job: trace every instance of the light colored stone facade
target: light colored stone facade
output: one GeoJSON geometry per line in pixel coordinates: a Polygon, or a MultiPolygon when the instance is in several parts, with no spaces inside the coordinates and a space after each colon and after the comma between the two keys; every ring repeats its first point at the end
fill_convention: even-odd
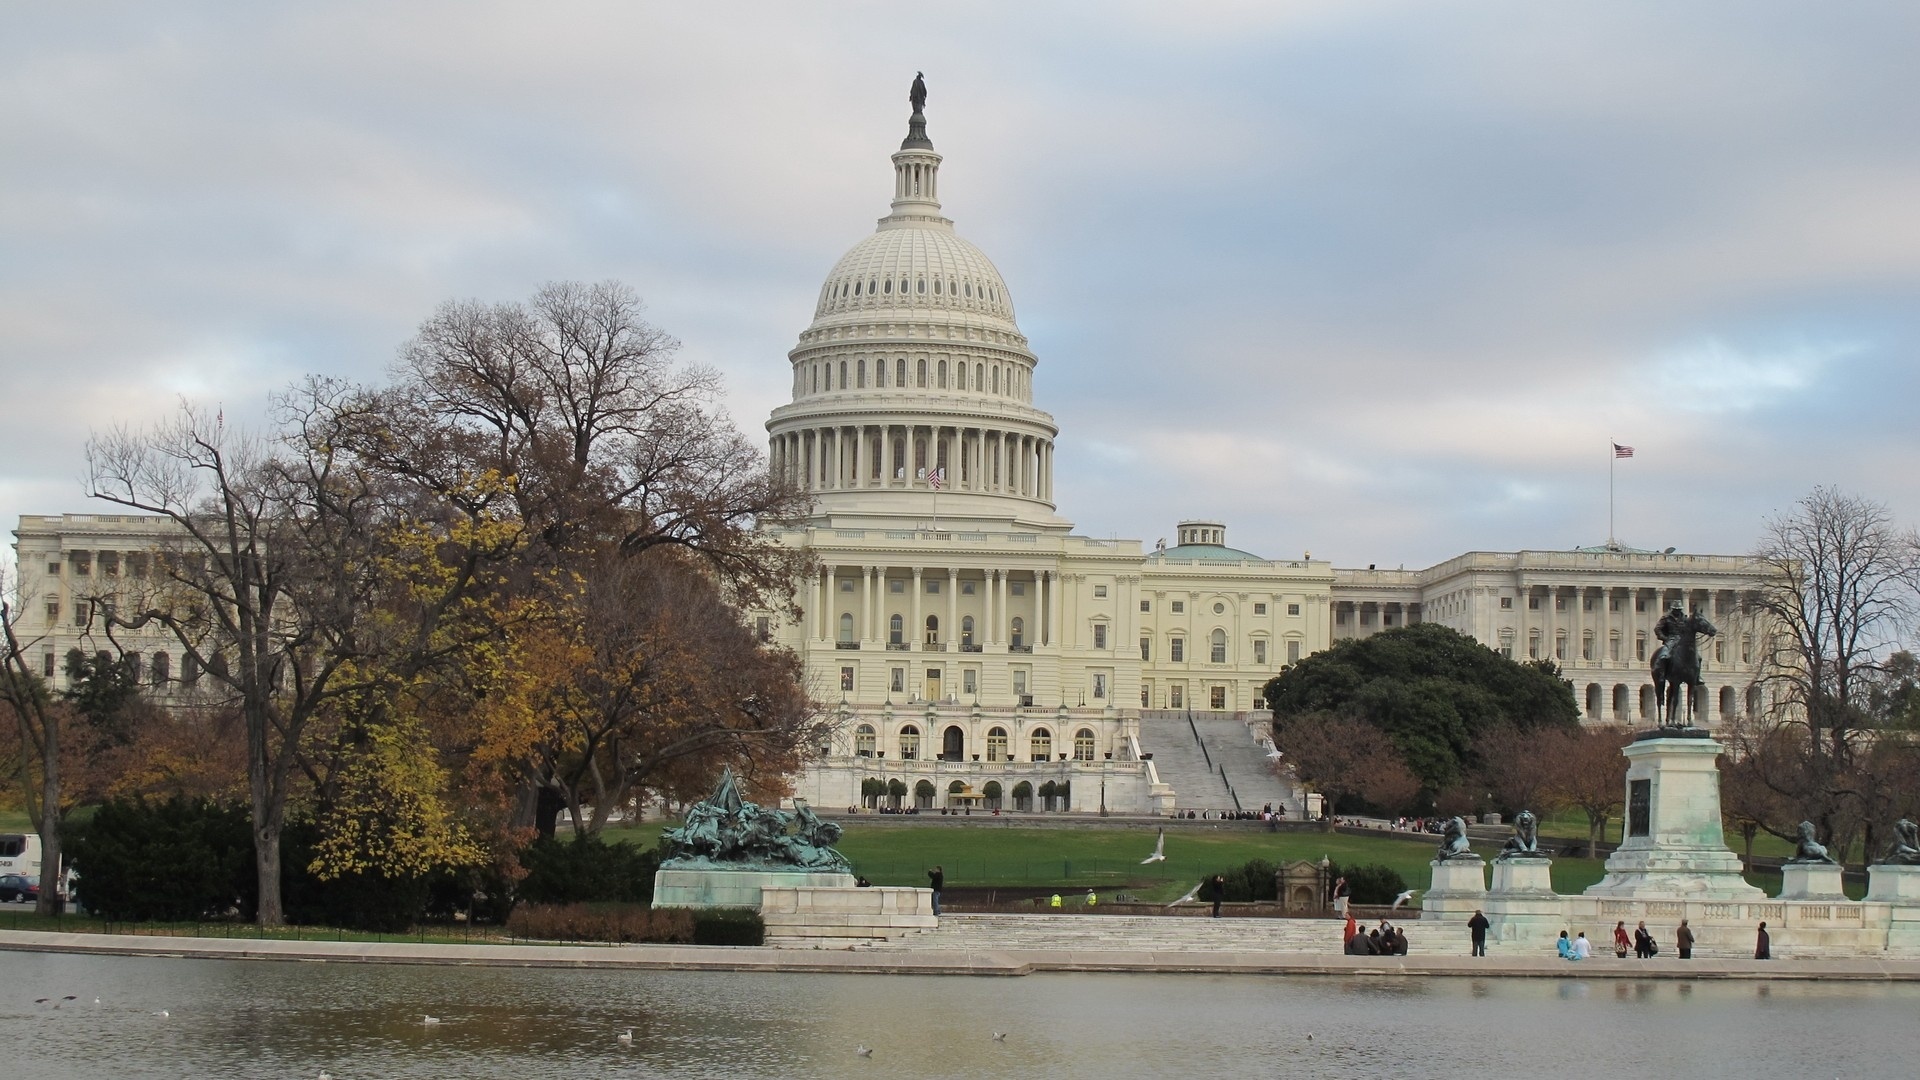
{"type": "Polygon", "coordinates": [[[182,665],[178,645],[170,633],[156,625],[136,630],[116,629],[110,641],[96,605],[111,603],[147,588],[155,571],[155,555],[171,528],[165,518],[129,514],[22,515],[14,532],[18,580],[9,601],[15,606],[15,628],[31,665],[57,688],[66,687],[65,659],[70,653],[122,655],[140,670],[144,682],[161,697],[174,697],[184,690],[183,678],[199,679],[196,673],[182,665]]]}
{"type": "Polygon", "coordinates": [[[1571,682],[1586,723],[1646,726],[1656,720],[1649,659],[1660,644],[1653,625],[1674,603],[1701,610],[1721,633],[1700,645],[1707,696],[1696,722],[1710,728],[1760,708],[1761,643],[1741,604],[1763,571],[1748,557],[1645,551],[1613,545],[1564,551],[1470,552],[1423,570],[1335,570],[1331,636],[1336,640],[1367,636],[1400,625],[1433,621],[1468,635],[1514,659],[1552,659],[1571,682]]]}

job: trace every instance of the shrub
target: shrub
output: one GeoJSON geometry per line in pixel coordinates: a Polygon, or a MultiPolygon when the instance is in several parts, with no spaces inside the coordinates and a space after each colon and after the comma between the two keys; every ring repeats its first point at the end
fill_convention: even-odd
{"type": "Polygon", "coordinates": [[[412,928],[424,916],[428,893],[428,879],[421,877],[392,878],[376,874],[354,873],[323,881],[309,872],[319,837],[318,825],[310,821],[288,822],[282,830],[281,851],[284,912],[290,923],[386,933],[402,933],[412,928]]]}
{"type": "Polygon", "coordinates": [[[764,942],[765,932],[764,923],[759,913],[753,909],[735,908],[727,909],[715,908],[694,910],[694,943],[700,945],[761,946],[764,942]]]}
{"type": "Polygon", "coordinates": [[[1334,864],[1329,867],[1329,882],[1345,875],[1349,886],[1351,902],[1360,905],[1390,905],[1397,895],[1408,888],[1403,877],[1395,870],[1385,865],[1373,864],[1345,867],[1334,864]]]}
{"type": "Polygon", "coordinates": [[[1225,900],[1232,902],[1269,901],[1278,899],[1277,882],[1277,867],[1267,860],[1255,859],[1241,866],[1223,873],[1225,888],[1225,900]]]}
{"type": "Polygon", "coordinates": [[[523,851],[519,859],[528,872],[515,891],[518,900],[546,904],[572,904],[606,902],[650,903],[659,856],[653,851],[640,849],[623,842],[608,844],[597,836],[585,835],[566,840],[538,838],[523,851]]]}
{"type": "Polygon", "coordinates": [[[155,803],[138,800],[114,800],[102,805],[87,826],[69,839],[67,848],[78,876],[77,891],[84,907],[111,920],[193,921],[237,915],[250,918],[258,895],[248,811],[239,805],[177,798],[155,803]]]}
{"type": "Polygon", "coordinates": [[[557,904],[523,903],[515,907],[507,922],[508,929],[514,936],[546,940],[684,944],[697,942],[697,915],[693,910],[676,908],[654,909],[634,903],[557,904]]]}

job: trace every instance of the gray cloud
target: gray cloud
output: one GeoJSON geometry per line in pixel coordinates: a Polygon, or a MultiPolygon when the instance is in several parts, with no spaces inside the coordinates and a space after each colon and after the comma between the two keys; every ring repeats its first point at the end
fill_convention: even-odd
{"type": "Polygon", "coordinates": [[[1240,547],[1420,566],[1469,548],[1566,547],[1605,539],[1608,439],[1640,449],[1617,469],[1619,538],[1647,546],[1744,551],[1764,516],[1818,482],[1843,483],[1920,519],[1914,300],[1920,281],[1920,78],[1905,52],[1920,23],[1910,5],[1342,4],[975,5],[956,11],[886,6],[514,4],[60,7],[17,13],[0,47],[0,326],[13,409],[0,439],[0,517],[85,508],[77,481],[88,430],[154,418],[182,394],[257,416],[271,391],[307,370],[375,378],[416,324],[445,298],[518,299],[549,278],[627,280],[692,358],[726,373],[735,420],[752,431],[787,393],[784,354],[808,320],[820,276],[883,214],[911,71],[927,70],[948,211],[1003,269],[1043,365],[1036,391],[1061,422],[1061,510],[1090,533],[1154,539],[1183,514],[1226,517],[1240,547]]]}

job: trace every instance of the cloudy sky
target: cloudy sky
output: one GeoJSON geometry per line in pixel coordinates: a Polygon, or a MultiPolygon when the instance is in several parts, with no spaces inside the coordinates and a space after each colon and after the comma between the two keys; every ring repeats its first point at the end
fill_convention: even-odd
{"type": "Polygon", "coordinates": [[[885,213],[910,78],[925,69],[947,214],[999,264],[1041,364],[1035,394],[1060,422],[1060,510],[1087,534],[1155,540],[1183,516],[1222,516],[1236,545],[1277,557],[1307,550],[1343,565],[1424,566],[1469,549],[1564,548],[1606,540],[1609,440],[1638,449],[1618,470],[1618,539],[1635,546],[1745,552],[1765,518],[1817,484],[1840,484],[1920,521],[1920,4],[1371,2],[820,4],[461,3],[14,5],[0,52],[0,364],[8,388],[0,437],[0,516],[83,510],[82,449],[90,430],[151,421],[183,396],[223,405],[230,424],[261,415],[267,394],[309,371],[375,380],[416,326],[446,298],[523,299],[544,281],[619,279],[636,288],[688,357],[724,371],[735,421],[755,433],[789,387],[785,361],[829,267],[885,213]]]}

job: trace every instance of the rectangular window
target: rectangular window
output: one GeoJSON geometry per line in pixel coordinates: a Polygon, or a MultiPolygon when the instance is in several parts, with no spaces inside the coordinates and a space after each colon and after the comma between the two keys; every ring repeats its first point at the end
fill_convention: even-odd
{"type": "Polygon", "coordinates": [[[55,656],[52,651],[44,651],[42,659],[43,659],[42,670],[43,676],[50,679],[56,675],[55,656]]]}
{"type": "Polygon", "coordinates": [[[1291,640],[1287,642],[1287,663],[1290,665],[1299,662],[1301,650],[1301,643],[1296,640],[1291,640]]]}
{"type": "Polygon", "coordinates": [[[1264,666],[1267,662],[1267,642],[1263,639],[1255,639],[1253,642],[1253,651],[1255,664],[1259,666],[1264,666]]]}
{"type": "Polygon", "coordinates": [[[1594,660],[1593,649],[1593,642],[1591,638],[1583,638],[1582,643],[1582,659],[1589,661],[1594,660]]]}
{"type": "Polygon", "coordinates": [[[1178,684],[1170,686],[1169,693],[1169,707],[1175,709],[1179,709],[1184,707],[1184,701],[1183,686],[1178,684]]]}
{"type": "Polygon", "coordinates": [[[1595,610],[1595,601],[1592,597],[1587,597],[1582,600],[1583,610],[1590,612],[1595,610]]]}
{"type": "Polygon", "coordinates": [[[1540,597],[1536,596],[1528,596],[1528,607],[1532,610],[1538,610],[1540,607],[1540,597]]]}
{"type": "Polygon", "coordinates": [[[89,554],[85,552],[75,552],[72,556],[73,569],[74,575],[85,576],[90,573],[91,565],[91,559],[89,554]]]}
{"type": "Polygon", "coordinates": [[[1647,642],[1645,636],[1638,636],[1636,639],[1636,659],[1642,661],[1647,660],[1647,642]]]}
{"type": "Polygon", "coordinates": [[[1610,597],[1608,603],[1608,610],[1612,612],[1619,612],[1622,607],[1622,602],[1620,598],[1616,597],[1610,597]]]}
{"type": "Polygon", "coordinates": [[[1503,644],[1499,651],[1502,657],[1509,660],[1513,659],[1513,650],[1510,644],[1503,644]]]}
{"type": "Polygon", "coordinates": [[[1555,647],[1555,656],[1556,660],[1564,661],[1566,658],[1566,638],[1556,638],[1555,647]]]}
{"type": "Polygon", "coordinates": [[[1018,668],[1013,671],[1013,684],[1015,697],[1024,704],[1027,693],[1028,681],[1028,670],[1024,668],[1018,668]]]}
{"type": "Polygon", "coordinates": [[[1529,640],[1529,658],[1536,660],[1540,658],[1539,639],[1536,637],[1529,640]]]}
{"type": "Polygon", "coordinates": [[[1026,592],[1024,581],[1014,581],[1009,583],[1009,587],[1011,595],[1016,596],[1024,596],[1026,592]]]}
{"type": "Polygon", "coordinates": [[[1107,675],[1103,673],[1094,673],[1092,677],[1093,698],[1097,700],[1105,700],[1107,691],[1107,675]]]}
{"type": "Polygon", "coordinates": [[[1108,594],[1108,587],[1105,585],[1094,585],[1093,593],[1095,598],[1107,598],[1108,594]]]}
{"type": "Polygon", "coordinates": [[[895,667],[891,670],[890,683],[890,690],[895,693],[904,693],[905,668],[895,667]]]}
{"type": "Polygon", "coordinates": [[[1614,637],[1609,640],[1609,659],[1616,662],[1620,660],[1620,638],[1614,637]]]}
{"type": "Polygon", "coordinates": [[[1184,602],[1176,600],[1172,602],[1171,609],[1174,614],[1184,613],[1184,602]]]}
{"type": "Polygon", "coordinates": [[[840,670],[840,674],[841,688],[843,692],[851,692],[854,688],[854,668],[850,666],[843,666],[840,670]]]}
{"type": "Polygon", "coordinates": [[[970,580],[961,582],[961,595],[975,595],[976,589],[975,587],[976,583],[970,580]]]}
{"type": "Polygon", "coordinates": [[[1298,617],[1301,612],[1300,604],[1290,602],[1287,606],[1287,615],[1293,617],[1298,617]]]}
{"type": "Polygon", "coordinates": [[[1213,711],[1224,711],[1226,707],[1226,688],[1222,686],[1215,686],[1210,688],[1210,705],[1213,711]]]}
{"type": "Polygon", "coordinates": [[[58,599],[49,599],[45,605],[47,621],[50,623],[57,621],[62,607],[58,599]]]}
{"type": "Polygon", "coordinates": [[[1254,615],[1259,616],[1263,616],[1267,614],[1267,603],[1254,603],[1254,615]]]}
{"type": "Polygon", "coordinates": [[[1629,790],[1627,832],[1629,836],[1650,836],[1650,779],[1636,779],[1629,782],[1629,790]]]}
{"type": "Polygon", "coordinates": [[[963,671],[963,691],[970,695],[977,693],[977,669],[968,668],[963,671]]]}
{"type": "Polygon", "coordinates": [[[941,591],[940,587],[941,583],[938,579],[928,579],[924,582],[925,588],[925,592],[929,594],[937,594],[941,591]]]}
{"type": "Polygon", "coordinates": [[[1150,650],[1151,639],[1143,636],[1140,640],[1140,659],[1144,662],[1151,661],[1150,650]]]}
{"type": "Polygon", "coordinates": [[[1184,661],[1184,639],[1180,637],[1173,637],[1170,642],[1170,660],[1176,663],[1180,663],[1184,661]]]}
{"type": "Polygon", "coordinates": [[[1151,600],[1141,600],[1139,603],[1141,612],[1148,613],[1151,611],[1151,600]]]}
{"type": "Polygon", "coordinates": [[[1107,648],[1107,625],[1103,623],[1096,623],[1093,627],[1093,647],[1098,650],[1103,650],[1107,648]]]}
{"type": "Polygon", "coordinates": [[[855,586],[853,581],[849,579],[844,579],[840,582],[839,591],[846,593],[850,593],[854,592],[855,586]]]}
{"type": "Polygon", "coordinates": [[[74,626],[86,627],[88,621],[87,602],[77,600],[74,606],[73,613],[74,626]]]}
{"type": "Polygon", "coordinates": [[[1566,610],[1566,597],[1563,595],[1557,595],[1554,597],[1555,605],[1555,610],[1566,610]]]}
{"type": "Polygon", "coordinates": [[[1511,597],[1503,597],[1500,598],[1499,608],[1504,609],[1511,609],[1513,605],[1511,597]]]}
{"type": "Polygon", "coordinates": [[[1145,709],[1150,707],[1151,688],[1149,684],[1143,684],[1140,693],[1141,708],[1145,709]]]}
{"type": "Polygon", "coordinates": [[[48,575],[58,577],[61,572],[61,564],[58,562],[48,562],[48,575]]]}
{"type": "Polygon", "coordinates": [[[1644,598],[1635,598],[1635,612],[1644,612],[1647,610],[1646,601],[1644,598]]]}
{"type": "Polygon", "coordinates": [[[770,628],[770,617],[764,616],[756,617],[756,631],[758,640],[764,643],[770,640],[771,635],[770,628]]]}

